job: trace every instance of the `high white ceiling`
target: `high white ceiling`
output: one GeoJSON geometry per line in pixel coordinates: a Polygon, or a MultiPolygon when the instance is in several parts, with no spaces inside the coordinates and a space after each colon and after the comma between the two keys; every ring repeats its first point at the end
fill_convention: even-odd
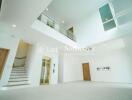
{"type": "Polygon", "coordinates": [[[56,40],[49,37],[31,28],[31,26],[40,14],[48,5],[52,0],[2,0],[2,8],[0,14],[0,34],[7,33],[7,35],[18,37],[19,37],[25,41],[33,44],[38,43],[50,45],[55,47],[57,46],[64,45],[60,42],[56,41],[56,40]],[[13,23],[14,24],[18,27],[14,28],[12,27],[13,23]]]}
{"type": "MultiPolygon", "coordinates": [[[[39,42],[49,44],[49,45],[52,44],[52,46],[57,46],[59,47],[63,45],[62,43],[55,40],[43,34],[42,33],[32,29],[31,26],[33,23],[44,9],[47,7],[51,0],[3,0],[2,4],[2,8],[0,14],[0,34],[2,34],[2,31],[7,31],[11,36],[12,34],[20,37],[31,43],[37,43],[39,42]],[[16,28],[12,28],[12,24],[16,24],[17,26],[16,28]]],[[[57,18],[60,20],[64,20],[66,24],[67,23],[74,23],[80,21],[81,21],[89,16],[92,11],[101,5],[106,1],[104,0],[53,0],[53,2],[49,5],[47,13],[53,17],[57,18]]],[[[125,29],[122,33],[124,33],[125,29]]],[[[129,27],[131,27],[130,24],[129,27]]],[[[128,0],[130,1],[132,0],[128,0]]],[[[119,1],[121,0],[118,0],[119,1]]]]}
{"type": "Polygon", "coordinates": [[[91,12],[98,7],[107,0],[53,0],[51,4],[48,7],[48,11],[45,11],[46,14],[51,17],[57,20],[57,21],[61,21],[63,20],[67,23],[74,23],[80,21],[84,20],[83,19],[88,17],[90,13],[91,12]]]}
{"type": "Polygon", "coordinates": [[[19,26],[25,25],[23,26],[27,25],[28,25],[28,26],[32,24],[33,22],[43,10],[44,9],[48,6],[51,0],[2,0],[2,8],[0,14],[0,21],[6,22],[12,24],[17,24],[18,26],[21,25],[19,26]]]}

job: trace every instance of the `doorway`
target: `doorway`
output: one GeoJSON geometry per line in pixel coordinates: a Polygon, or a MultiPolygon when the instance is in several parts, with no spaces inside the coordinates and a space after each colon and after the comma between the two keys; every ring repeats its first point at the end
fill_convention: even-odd
{"type": "Polygon", "coordinates": [[[21,67],[25,67],[26,59],[27,61],[28,50],[31,45],[27,43],[22,40],[20,40],[19,43],[16,54],[15,59],[13,65],[14,68],[18,67],[16,68],[21,67]]]}
{"type": "Polygon", "coordinates": [[[51,58],[49,57],[44,57],[44,59],[42,59],[42,65],[41,74],[40,85],[48,85],[50,82],[50,76],[51,62],[51,58]]]}
{"type": "Polygon", "coordinates": [[[83,79],[86,81],[91,81],[90,69],[89,64],[89,63],[84,63],[82,64],[83,70],[83,79]]]}
{"type": "Polygon", "coordinates": [[[1,79],[4,67],[4,66],[6,62],[7,57],[9,52],[9,49],[0,48],[0,79],[1,79]]]}

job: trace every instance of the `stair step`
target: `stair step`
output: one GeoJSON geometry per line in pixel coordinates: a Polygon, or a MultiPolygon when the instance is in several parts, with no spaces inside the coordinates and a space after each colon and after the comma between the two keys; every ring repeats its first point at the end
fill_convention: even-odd
{"type": "Polygon", "coordinates": [[[25,69],[13,69],[11,70],[16,72],[17,71],[25,71],[25,69]]]}
{"type": "Polygon", "coordinates": [[[28,78],[28,76],[26,75],[16,75],[18,76],[14,75],[12,75],[11,74],[10,79],[16,79],[21,78],[19,79],[28,78]]]}
{"type": "Polygon", "coordinates": [[[12,85],[23,84],[28,84],[28,81],[19,81],[15,82],[8,82],[7,86],[8,85],[12,85]]]}
{"type": "Polygon", "coordinates": [[[26,78],[10,78],[9,81],[17,81],[28,80],[27,76],[26,78]]]}
{"type": "Polygon", "coordinates": [[[7,82],[19,82],[28,81],[28,79],[25,79],[21,80],[10,80],[7,82]]]}
{"type": "Polygon", "coordinates": [[[28,76],[25,74],[12,74],[9,76],[13,77],[17,76],[15,77],[19,76],[17,77],[22,76],[28,76]]]}
{"type": "Polygon", "coordinates": [[[18,67],[12,67],[15,68],[26,68],[24,66],[20,67],[22,66],[18,67]]]}
{"type": "Polygon", "coordinates": [[[11,82],[25,82],[29,80],[9,80],[8,82],[10,83],[11,82]]]}
{"type": "Polygon", "coordinates": [[[14,69],[18,70],[21,69],[19,70],[24,69],[26,68],[11,68],[14,69]]]}
{"type": "Polygon", "coordinates": [[[27,86],[29,85],[28,80],[28,76],[26,72],[24,67],[13,67],[12,70],[10,77],[10,78],[7,85],[4,87],[10,87],[8,88],[12,87],[11,88],[15,87],[19,87],[24,86],[22,87],[27,86]]]}
{"type": "Polygon", "coordinates": [[[24,67],[12,67],[15,68],[26,68],[24,67]]]}
{"type": "Polygon", "coordinates": [[[26,69],[23,67],[19,67],[21,68],[14,67],[16,68],[11,68],[14,69],[26,69]]]}
{"type": "Polygon", "coordinates": [[[16,72],[16,74],[19,73],[28,73],[25,71],[12,71],[11,73],[15,74],[16,72]]]}
{"type": "Polygon", "coordinates": [[[12,73],[18,73],[21,72],[19,73],[26,72],[25,70],[12,70],[12,73]]]}
{"type": "Polygon", "coordinates": [[[27,74],[25,73],[11,73],[10,77],[11,76],[27,76],[27,74]]]}
{"type": "Polygon", "coordinates": [[[11,72],[11,74],[27,74],[27,73],[23,71],[24,72],[11,72]]]}
{"type": "Polygon", "coordinates": [[[28,85],[24,85],[16,86],[7,86],[9,87],[5,86],[1,87],[0,90],[11,90],[20,89],[27,88],[31,87],[29,84],[28,85]]]}
{"type": "Polygon", "coordinates": [[[10,76],[10,79],[14,79],[23,78],[29,78],[26,76],[10,76]]]}
{"type": "Polygon", "coordinates": [[[27,74],[26,72],[25,72],[11,72],[11,75],[22,74],[28,75],[27,74]]]}
{"type": "Polygon", "coordinates": [[[12,85],[7,85],[3,87],[10,87],[21,86],[19,87],[24,86],[28,86],[30,84],[16,84],[12,85]]]}

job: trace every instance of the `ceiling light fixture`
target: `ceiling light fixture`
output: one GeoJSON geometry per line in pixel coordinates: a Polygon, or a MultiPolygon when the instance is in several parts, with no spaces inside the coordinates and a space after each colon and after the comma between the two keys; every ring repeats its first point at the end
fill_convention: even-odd
{"type": "Polygon", "coordinates": [[[65,22],[66,21],[62,21],[63,25],[65,22]]]}
{"type": "Polygon", "coordinates": [[[16,25],[14,24],[11,26],[14,28],[16,28],[16,25]]]}
{"type": "Polygon", "coordinates": [[[47,11],[48,11],[48,8],[44,9],[47,11]]]}

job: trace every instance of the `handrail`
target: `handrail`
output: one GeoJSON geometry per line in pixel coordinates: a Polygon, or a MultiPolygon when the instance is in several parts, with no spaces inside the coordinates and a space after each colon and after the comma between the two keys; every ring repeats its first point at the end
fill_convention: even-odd
{"type": "Polygon", "coordinates": [[[15,57],[15,59],[21,60],[22,59],[26,59],[28,57],[24,56],[26,57],[15,57]]]}
{"type": "Polygon", "coordinates": [[[50,17],[44,13],[41,13],[41,17],[43,15],[47,17],[47,18],[51,20],[55,23],[58,23],[55,19],[50,17]]]}
{"type": "MultiPolygon", "coordinates": [[[[70,39],[74,41],[77,41],[75,40],[75,37],[73,33],[72,37],[68,36],[68,34],[66,29],[61,28],[61,30],[60,29],[58,30],[55,29],[55,27],[52,27],[54,29],[59,32],[61,33],[70,39]],[[62,30],[64,30],[62,31],[62,30]],[[65,31],[63,32],[63,31],[65,31]]],[[[41,17],[44,16],[53,21],[54,24],[58,24],[59,22],[55,21],[53,18],[50,18],[49,16],[43,13],[41,13],[41,15],[38,17],[38,20],[42,21],[43,23],[48,24],[42,21],[41,17]]]]}

